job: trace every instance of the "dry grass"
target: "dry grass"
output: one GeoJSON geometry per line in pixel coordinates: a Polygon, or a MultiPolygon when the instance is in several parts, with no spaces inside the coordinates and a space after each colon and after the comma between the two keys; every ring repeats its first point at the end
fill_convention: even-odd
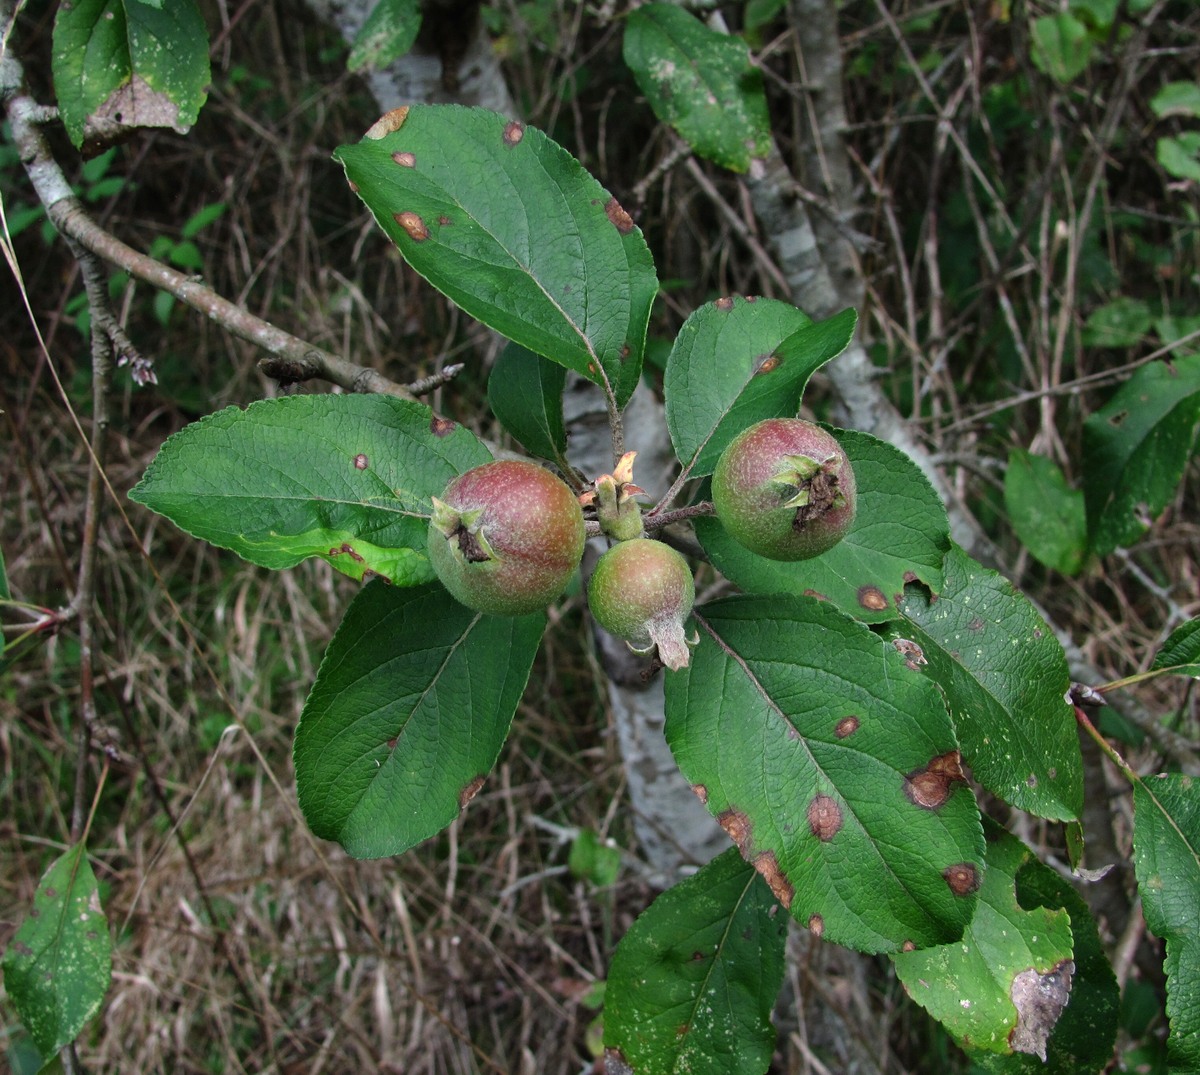
{"type": "MultiPolygon", "coordinates": [[[[162,520],[109,503],[100,538],[98,695],[102,739],[116,747],[89,844],[116,939],[113,989],[79,1051],[92,1070],[206,1072],[578,1073],[588,1068],[586,991],[604,977],[612,946],[652,894],[627,870],[613,890],[597,891],[567,875],[564,832],[591,826],[637,854],[577,598],[555,620],[501,763],[463,818],[439,838],[396,860],[361,863],[310,837],[296,810],[289,740],[318,660],[354,589],[320,565],[272,575],[182,537],[162,520]]],[[[1015,76],[1003,26],[974,10],[933,4],[915,25],[895,5],[847,6],[848,53],[894,75],[848,79],[868,291],[866,330],[888,381],[1009,558],[1014,578],[1038,597],[1107,676],[1143,668],[1171,625],[1198,612],[1196,468],[1146,542],[1071,581],[1043,570],[1021,551],[1004,525],[997,483],[1009,447],[1034,445],[1078,477],[1079,420],[1105,397],[1096,377],[1150,351],[1100,352],[1079,346],[1079,327],[1093,306],[1124,291],[1183,303],[1196,297],[1197,243],[1182,217],[1197,201],[1169,193],[1148,157],[1145,100],[1169,76],[1098,69],[1082,94],[1055,92],[1030,73],[1033,106],[1047,121],[1040,137],[988,125],[997,95],[1015,76]],[[972,286],[946,277],[946,244],[975,238],[972,286]],[[943,57],[922,83],[899,72],[906,52],[943,57]],[[1149,284],[1142,250],[1159,245],[1174,256],[1149,284]],[[1102,284],[1086,275],[1095,250],[1107,252],[1116,275],[1102,284]],[[1131,244],[1118,210],[1133,205],[1148,223],[1131,244]],[[974,169],[1005,195],[963,186],[974,169]]],[[[113,169],[135,185],[93,208],[125,240],[145,249],[203,205],[223,199],[228,211],[199,237],[208,283],[286,328],[403,381],[488,351],[484,335],[416,281],[375,232],[328,158],[334,145],[357,138],[375,111],[360,86],[341,72],[339,54],[285,4],[254,6],[215,54],[216,88],[193,136],[156,138],[121,149],[113,169]]],[[[5,450],[0,457],[0,540],[15,593],[49,607],[67,604],[74,587],[87,458],[26,320],[14,301],[0,311],[5,450]]],[[[21,661],[0,680],[0,940],[21,919],[39,875],[68,833],[79,688],[79,648],[68,630],[21,661]]],[[[543,9],[563,33],[550,44],[529,33],[530,8],[501,7],[511,21],[509,71],[530,118],[562,139],[624,200],[672,149],[672,141],[624,106],[618,36],[565,5],[543,9]],[[563,93],[584,55],[587,92],[563,93]]],[[[905,1004],[883,966],[798,940],[776,1071],[941,1070],[945,1040],[905,1004]]],[[[250,349],[180,311],[161,329],[143,289],[118,295],[130,335],[159,360],[159,390],[118,389],[108,479],[126,492],[167,434],[201,413],[277,392],[257,374],[250,349]]],[[[653,329],[668,337],[693,307],[719,293],[772,293],[773,283],[682,162],[647,188],[641,218],[669,290],[653,329]]],[[[78,285],[62,250],[26,233],[17,246],[35,313],[71,405],[87,419],[86,345],[63,311],[78,285]]],[[[785,37],[765,51],[781,139],[800,138],[796,56],[785,37]]],[[[1179,683],[1140,692],[1152,710],[1175,711],[1194,735],[1195,697],[1179,683]]],[[[466,418],[478,409],[482,378],[470,375],[438,404],[466,418]]],[[[704,167],[720,197],[741,207],[738,180],[704,167]]],[[[35,55],[45,28],[29,23],[22,41],[35,55]]],[[[5,174],[8,213],[27,189],[5,174]]],[[[1195,72],[1194,49],[1161,61],[1195,72]]]]}

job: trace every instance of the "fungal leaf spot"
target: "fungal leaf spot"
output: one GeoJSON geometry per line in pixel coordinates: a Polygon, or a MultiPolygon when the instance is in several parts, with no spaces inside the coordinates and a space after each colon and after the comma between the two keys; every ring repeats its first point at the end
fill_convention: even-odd
{"type": "Polygon", "coordinates": [[[734,301],[732,297],[726,296],[717,299],[714,304],[717,310],[724,312],[730,312],[734,306],[734,301]]]}
{"type": "Polygon", "coordinates": [[[910,773],[905,779],[905,792],[914,805],[928,809],[936,809],[942,806],[949,797],[953,782],[967,782],[961,766],[961,757],[956,749],[931,759],[927,767],[910,773]]]}
{"type": "Polygon", "coordinates": [[[452,420],[434,414],[431,419],[430,428],[432,434],[440,438],[449,435],[456,427],[456,423],[452,420]]]}
{"type": "Polygon", "coordinates": [[[394,214],[395,220],[415,242],[422,242],[429,238],[430,233],[425,223],[419,214],[409,211],[394,214]]]}
{"type": "Polygon", "coordinates": [[[459,806],[461,812],[467,805],[478,793],[485,781],[485,776],[479,775],[470,781],[461,791],[459,797],[459,806]]]}
{"type": "Polygon", "coordinates": [[[741,852],[744,858],[749,859],[752,842],[752,830],[750,821],[746,814],[734,808],[729,808],[717,816],[718,822],[741,852]]]}
{"type": "Polygon", "coordinates": [[[917,671],[920,667],[928,663],[920,646],[916,642],[906,639],[898,638],[892,641],[896,649],[905,659],[906,666],[913,671],[917,671]]]}
{"type": "Polygon", "coordinates": [[[810,917],[807,925],[810,932],[813,936],[819,939],[823,936],[825,926],[823,917],[819,914],[814,914],[810,917]]]}
{"type": "Polygon", "coordinates": [[[807,816],[811,832],[822,842],[827,842],[833,838],[841,828],[844,820],[841,808],[833,798],[824,794],[817,794],[808,805],[807,816]]]}
{"type": "Polygon", "coordinates": [[[629,234],[634,228],[634,222],[632,217],[617,201],[615,197],[611,197],[605,205],[605,214],[621,235],[629,234]]]}
{"type": "Polygon", "coordinates": [[[506,124],[503,133],[503,140],[505,144],[510,147],[514,147],[522,141],[525,129],[524,124],[514,120],[506,124]]]}
{"type": "Polygon", "coordinates": [[[604,1075],[634,1075],[634,1070],[628,1063],[621,1052],[617,1049],[610,1047],[605,1049],[604,1058],[604,1075]]]}
{"type": "Polygon", "coordinates": [[[368,456],[364,453],[359,453],[354,458],[354,465],[357,470],[366,470],[369,466],[368,456]]]}
{"type": "Polygon", "coordinates": [[[382,116],[367,130],[365,137],[374,140],[378,140],[400,129],[406,119],[409,112],[409,106],[402,106],[386,113],[382,116]]]}
{"type": "Polygon", "coordinates": [[[392,158],[395,163],[403,167],[410,168],[415,168],[416,162],[415,154],[406,151],[402,152],[399,151],[392,154],[392,158]]]}
{"type": "Polygon", "coordinates": [[[785,909],[789,909],[794,896],[794,887],[782,872],[774,851],[765,851],[755,856],[752,864],[766,882],[776,898],[785,909]]]}
{"type": "Polygon", "coordinates": [[[772,372],[778,368],[781,363],[780,357],[776,354],[768,354],[760,358],[754,370],[755,376],[772,372]]]}
{"type": "Polygon", "coordinates": [[[871,585],[864,585],[857,590],[857,600],[863,608],[873,611],[882,611],[888,609],[888,602],[886,596],[879,587],[871,585]]]}
{"type": "Polygon", "coordinates": [[[699,800],[701,804],[706,805],[708,800],[708,790],[705,784],[696,784],[691,786],[691,790],[699,800]]]}
{"type": "Polygon", "coordinates": [[[1049,1036],[1069,999],[1074,961],[1064,960],[1055,965],[1047,974],[1040,974],[1033,968],[1026,969],[1015,976],[1012,983],[1010,995],[1018,1014],[1017,1024],[1009,1034],[1008,1041],[1013,1051],[1036,1055],[1045,1063],[1047,1059],[1046,1046],[1049,1036]]]}
{"type": "Polygon", "coordinates": [[[848,715],[840,720],[835,727],[835,736],[839,739],[845,739],[857,731],[860,725],[860,719],[854,715],[848,715]]]}
{"type": "Polygon", "coordinates": [[[970,863],[960,863],[948,867],[942,871],[942,876],[954,894],[958,896],[967,896],[977,891],[981,883],[981,879],[977,867],[970,863]]]}

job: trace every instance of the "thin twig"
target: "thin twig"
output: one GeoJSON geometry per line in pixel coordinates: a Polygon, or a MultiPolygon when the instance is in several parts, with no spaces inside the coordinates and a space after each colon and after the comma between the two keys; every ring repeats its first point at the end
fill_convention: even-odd
{"type": "Polygon", "coordinates": [[[27,95],[16,93],[6,103],[15,142],[38,197],[59,232],[82,247],[134,277],[174,296],[177,300],[211,318],[230,333],[266,351],[271,356],[260,364],[265,374],[289,383],[319,377],[354,392],[375,392],[411,399],[411,392],[377,372],[358,365],[292,335],[255,316],[221,296],[195,277],[186,276],[125,244],[94,221],[72,191],[38,125],[43,118],[41,108],[27,95]]]}

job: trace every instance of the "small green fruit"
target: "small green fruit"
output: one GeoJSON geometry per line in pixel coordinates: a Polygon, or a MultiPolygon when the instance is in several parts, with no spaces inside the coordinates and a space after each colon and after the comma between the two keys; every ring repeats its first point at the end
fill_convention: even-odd
{"type": "Polygon", "coordinates": [[[503,460],[481,465],[453,479],[440,498],[433,498],[433,512],[428,532],[428,554],[437,576],[455,598],[468,607],[495,615],[521,615],[541,610],[562,593],[581,560],[585,539],[583,512],[574,494],[562,480],[533,462],[503,460]]]}
{"type": "Polygon", "coordinates": [[[818,556],[840,542],[853,524],[856,506],[856,485],[853,470],[843,450],[830,434],[803,419],[766,419],[737,435],[720,457],[712,478],[712,495],[717,516],[731,536],[749,550],[769,559],[796,562],[818,556]]]}
{"type": "Polygon", "coordinates": [[[588,587],[589,606],[596,621],[611,634],[626,641],[635,652],[648,653],[657,647],[659,657],[667,667],[676,670],[689,664],[690,648],[684,633],[684,624],[691,611],[695,597],[693,576],[687,561],[679,552],[657,540],[639,538],[618,543],[602,555],[597,563],[588,587]]]}

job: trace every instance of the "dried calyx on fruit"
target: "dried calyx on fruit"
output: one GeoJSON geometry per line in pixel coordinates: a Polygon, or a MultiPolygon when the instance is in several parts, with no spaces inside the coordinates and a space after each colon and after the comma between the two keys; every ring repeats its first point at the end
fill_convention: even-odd
{"type": "Polygon", "coordinates": [[[796,561],[815,557],[836,545],[848,532],[855,516],[856,486],[853,470],[842,448],[829,433],[802,419],[767,419],[740,433],[725,449],[713,473],[712,494],[716,514],[730,535],[748,550],[773,560],[796,561]]]}
{"type": "Polygon", "coordinates": [[[669,668],[676,670],[689,664],[691,644],[685,636],[684,625],[695,599],[694,581],[687,560],[678,552],[658,540],[639,538],[618,543],[602,555],[597,563],[588,587],[589,606],[597,622],[612,634],[624,640],[637,653],[648,653],[657,648],[659,659],[669,668]]]}
{"type": "Polygon", "coordinates": [[[633,483],[633,465],[637,451],[624,453],[611,474],[605,474],[596,479],[592,489],[582,495],[579,500],[584,507],[593,506],[601,532],[617,541],[634,539],[643,536],[644,530],[641,509],[635,498],[645,495],[645,490],[633,483]]]}
{"type": "Polygon", "coordinates": [[[439,579],[459,602],[483,612],[500,615],[521,615],[542,609],[562,593],[581,559],[585,538],[583,514],[575,495],[563,481],[545,469],[531,462],[502,460],[482,465],[452,479],[440,498],[433,498],[433,510],[428,533],[428,555],[439,579]]]}

